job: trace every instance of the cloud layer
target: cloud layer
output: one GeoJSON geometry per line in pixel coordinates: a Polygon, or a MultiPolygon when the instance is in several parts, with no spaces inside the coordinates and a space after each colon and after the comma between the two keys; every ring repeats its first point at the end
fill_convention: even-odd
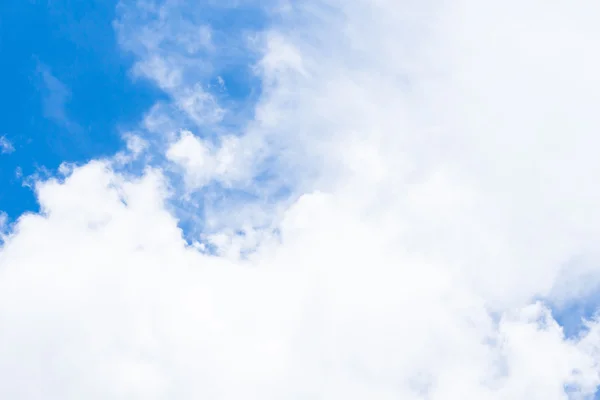
{"type": "Polygon", "coordinates": [[[42,214],[22,216],[3,240],[0,262],[0,395],[7,398],[222,399],[340,398],[351,399],[592,399],[600,380],[600,326],[593,317],[579,334],[567,338],[552,312],[589,300],[600,282],[596,245],[600,232],[597,145],[600,58],[592,50],[600,35],[595,19],[600,6],[585,0],[566,2],[510,1],[495,5],[472,1],[307,1],[298,4],[279,2],[195,6],[192,2],[122,2],[116,24],[122,46],[138,58],[133,74],[152,80],[170,96],[147,113],[136,133],[128,135],[128,148],[113,158],[63,169],[64,175],[36,184],[42,214]],[[237,104],[224,73],[230,65],[245,65],[245,73],[261,82],[260,94],[242,99],[252,110],[237,104]],[[253,9],[267,22],[232,31],[218,28],[219,18],[235,12],[235,6],[253,9]],[[180,228],[200,221],[190,236],[180,228]],[[142,173],[132,173],[127,163],[138,163],[142,173]]]}

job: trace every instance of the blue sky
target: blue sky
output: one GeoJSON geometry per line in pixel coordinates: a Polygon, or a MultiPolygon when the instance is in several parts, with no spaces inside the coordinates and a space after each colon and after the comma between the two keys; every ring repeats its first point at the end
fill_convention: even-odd
{"type": "Polygon", "coordinates": [[[9,0],[0,3],[0,77],[2,118],[0,118],[0,134],[12,143],[15,151],[0,158],[0,207],[13,219],[25,211],[37,210],[36,200],[30,189],[23,186],[23,178],[45,169],[53,171],[64,161],[80,163],[101,156],[111,155],[123,146],[121,133],[134,126],[149,107],[164,95],[147,81],[131,79],[129,72],[133,57],[119,49],[112,24],[115,17],[116,1],[108,0],[78,1],[29,1],[9,0]],[[17,177],[17,168],[21,171],[21,177],[17,177]]]}

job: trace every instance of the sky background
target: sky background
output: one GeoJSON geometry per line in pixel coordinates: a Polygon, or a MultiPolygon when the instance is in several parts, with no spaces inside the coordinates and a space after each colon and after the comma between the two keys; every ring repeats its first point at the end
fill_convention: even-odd
{"type": "Polygon", "coordinates": [[[14,151],[2,156],[0,206],[13,219],[24,212],[38,210],[32,190],[23,186],[24,179],[44,168],[54,172],[62,162],[82,162],[114,153],[122,146],[121,133],[135,125],[145,110],[161,97],[161,91],[142,79],[134,81],[128,73],[133,61],[131,56],[118,47],[112,23],[116,14],[116,0],[83,2],[65,1],[7,1],[0,5],[0,37],[2,102],[3,116],[0,122],[0,134],[13,145],[14,151]]]}
{"type": "Polygon", "coordinates": [[[495,4],[471,0],[451,2],[307,0],[303,2],[236,0],[7,1],[0,2],[0,355],[0,398],[123,399],[211,398],[536,399],[594,399],[600,382],[600,255],[599,162],[597,157],[600,101],[599,6],[590,1],[555,2],[511,0],[495,4]]]}

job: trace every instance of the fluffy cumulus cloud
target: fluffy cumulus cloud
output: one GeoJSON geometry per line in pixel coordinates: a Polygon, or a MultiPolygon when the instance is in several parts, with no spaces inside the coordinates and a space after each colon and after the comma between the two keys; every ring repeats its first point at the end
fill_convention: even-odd
{"type": "Polygon", "coordinates": [[[600,284],[600,202],[598,149],[600,61],[594,45],[600,39],[599,6],[595,1],[515,1],[310,0],[301,2],[164,2],[123,0],[115,24],[122,46],[137,57],[133,75],[152,80],[169,95],[143,118],[138,131],[127,136],[127,148],[112,158],[63,168],[60,176],[35,184],[42,212],[24,215],[13,225],[0,223],[3,234],[0,260],[0,397],[10,399],[485,399],[593,399],[600,380],[600,324],[592,315],[574,335],[567,335],[555,315],[575,304],[589,304],[600,284]],[[236,103],[225,69],[245,63],[244,73],[262,82],[259,95],[243,98],[252,112],[236,103]],[[229,31],[222,26],[223,18],[241,7],[268,22],[229,31]]]}

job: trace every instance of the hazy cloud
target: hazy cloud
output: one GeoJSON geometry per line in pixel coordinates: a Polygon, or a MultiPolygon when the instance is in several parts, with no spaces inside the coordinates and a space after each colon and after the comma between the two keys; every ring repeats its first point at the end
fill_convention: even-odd
{"type": "Polygon", "coordinates": [[[8,154],[13,152],[16,150],[15,149],[12,143],[4,136],[0,136],[0,153],[4,154],[8,154]]]}
{"type": "Polygon", "coordinates": [[[40,64],[38,67],[38,73],[42,80],[42,104],[44,116],[50,119],[59,125],[70,131],[76,131],[80,129],[79,125],[69,117],[66,107],[71,97],[71,91],[66,85],[53,75],[47,66],[40,64]]]}

